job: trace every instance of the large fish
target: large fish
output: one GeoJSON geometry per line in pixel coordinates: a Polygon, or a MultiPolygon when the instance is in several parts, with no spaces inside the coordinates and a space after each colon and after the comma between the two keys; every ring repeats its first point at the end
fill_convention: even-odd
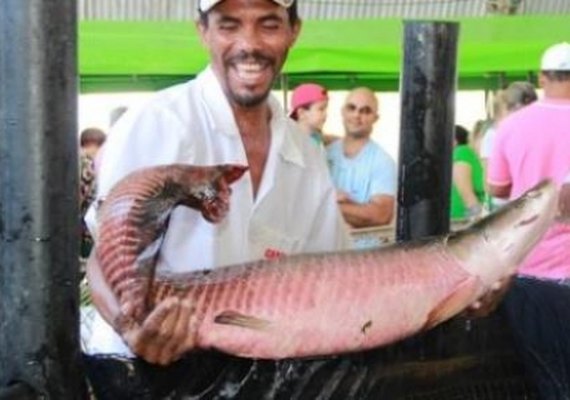
{"type": "Polygon", "coordinates": [[[177,203],[195,208],[211,221],[219,221],[227,210],[231,183],[244,174],[245,168],[234,165],[204,168],[177,165],[137,171],[119,183],[105,200],[100,215],[100,236],[96,250],[103,273],[121,302],[134,301],[138,304],[132,317],[141,320],[162,300],[170,296],[190,298],[194,304],[185,345],[188,350],[213,348],[240,356],[272,359],[333,354],[361,350],[388,344],[427,329],[459,313],[481,296],[498,280],[515,273],[516,268],[553,221],[557,207],[557,190],[551,182],[543,182],[507,206],[464,231],[444,237],[376,249],[333,253],[295,255],[272,261],[260,261],[174,276],[157,275],[155,261],[171,210],[177,203]]]}

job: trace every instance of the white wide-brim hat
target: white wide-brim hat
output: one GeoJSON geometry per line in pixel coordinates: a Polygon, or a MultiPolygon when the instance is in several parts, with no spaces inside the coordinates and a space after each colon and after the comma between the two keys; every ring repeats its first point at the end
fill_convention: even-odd
{"type": "MultiPolygon", "coordinates": [[[[214,6],[224,0],[200,0],[199,3],[199,7],[200,11],[205,12],[209,10],[214,6]]],[[[294,0],[271,0],[274,2],[286,8],[290,7],[293,4],[294,0]]]]}

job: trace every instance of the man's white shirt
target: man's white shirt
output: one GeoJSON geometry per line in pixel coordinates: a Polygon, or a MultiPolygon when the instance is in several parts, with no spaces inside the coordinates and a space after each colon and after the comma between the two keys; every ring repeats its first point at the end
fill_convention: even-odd
{"type": "MultiPolygon", "coordinates": [[[[157,267],[158,271],[173,273],[212,268],[282,255],[348,249],[351,243],[347,228],[338,209],[326,162],[308,136],[300,132],[295,122],[287,117],[276,100],[271,96],[268,101],[271,108],[271,148],[257,196],[253,197],[252,184],[249,173],[233,184],[229,213],[220,224],[210,224],[196,211],[179,206],[174,210],[160,253],[157,267]]],[[[124,115],[114,127],[107,140],[98,177],[98,198],[103,199],[115,183],[132,171],[145,167],[176,163],[186,163],[196,165],[214,165],[228,163],[247,165],[245,150],[229,104],[211,68],[207,68],[196,79],[160,92],[147,104],[124,115]]],[[[92,353],[130,353],[117,334],[98,315],[86,350],[92,353]]],[[[90,211],[87,223],[96,234],[96,212],[90,211]]]]}

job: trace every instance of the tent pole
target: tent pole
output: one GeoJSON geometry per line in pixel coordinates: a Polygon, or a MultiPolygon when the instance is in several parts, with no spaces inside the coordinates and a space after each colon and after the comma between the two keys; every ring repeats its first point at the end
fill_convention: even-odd
{"type": "Polygon", "coordinates": [[[405,23],[404,36],[404,55],[401,82],[401,115],[396,234],[397,241],[405,241],[426,236],[448,233],[449,229],[452,147],[457,77],[456,65],[459,28],[458,23],[444,22],[412,22],[405,23]]]}
{"type": "Polygon", "coordinates": [[[38,398],[65,400],[85,398],[82,391],[84,383],[80,362],[79,339],[78,248],[79,236],[77,136],[76,0],[3,0],[0,4],[0,330],[0,389],[3,396],[19,395],[30,388],[38,398]]]}

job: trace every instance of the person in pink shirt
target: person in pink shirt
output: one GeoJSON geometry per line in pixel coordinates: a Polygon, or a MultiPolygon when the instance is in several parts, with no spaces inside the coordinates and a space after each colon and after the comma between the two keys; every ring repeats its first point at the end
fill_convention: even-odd
{"type": "MultiPolygon", "coordinates": [[[[520,353],[526,372],[536,385],[540,398],[557,399],[570,399],[570,326],[568,322],[568,306],[570,299],[570,224],[559,222],[553,225],[519,267],[519,274],[505,298],[504,308],[514,342],[520,353]]],[[[488,164],[487,178],[489,193],[494,196],[511,199],[516,197],[539,181],[548,177],[561,186],[570,172],[570,43],[559,43],[548,48],[542,56],[539,82],[545,92],[542,98],[510,114],[499,123],[496,137],[488,164]]]]}
{"type": "MultiPolygon", "coordinates": [[[[489,160],[487,179],[490,195],[502,198],[515,198],[543,179],[549,178],[561,185],[570,171],[570,43],[559,43],[548,48],[543,54],[539,81],[544,91],[545,97],[509,115],[499,124],[495,144],[489,160]]],[[[570,225],[558,223],[553,225],[519,268],[519,274],[544,279],[562,280],[570,278],[570,225]]]]}

